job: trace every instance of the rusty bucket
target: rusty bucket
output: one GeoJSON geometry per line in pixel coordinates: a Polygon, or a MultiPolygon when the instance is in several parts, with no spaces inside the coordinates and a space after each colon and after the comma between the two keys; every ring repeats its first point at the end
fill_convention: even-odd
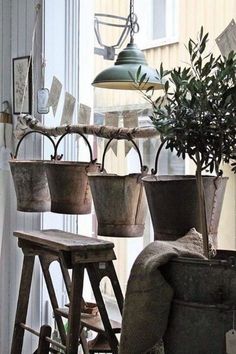
{"type": "Polygon", "coordinates": [[[166,265],[161,268],[162,273],[167,281],[174,291],[174,298],[171,305],[167,329],[163,338],[164,342],[165,354],[222,354],[227,353],[226,348],[226,333],[234,328],[236,303],[236,251],[218,251],[216,258],[208,260],[185,258],[180,257],[172,260],[166,265]]]}
{"type": "Polygon", "coordinates": [[[143,235],[146,212],[146,202],[143,188],[143,184],[141,180],[142,174],[132,174],[121,176],[103,173],[105,174],[88,174],[94,205],[98,222],[98,235],[104,236],[123,237],[138,237],[143,235]]]}
{"type": "MultiPolygon", "coordinates": [[[[154,230],[154,236],[156,240],[163,240],[172,241],[186,234],[188,230],[194,227],[200,231],[200,222],[198,205],[196,176],[181,176],[161,175],[159,176],[147,176],[143,178],[144,185],[154,230]]],[[[228,178],[222,177],[203,176],[203,181],[205,198],[208,233],[213,236],[213,240],[217,239],[218,226],[222,207],[224,194],[228,178]]]]}
{"type": "MultiPolygon", "coordinates": [[[[89,214],[91,211],[92,198],[87,175],[88,172],[94,172],[98,171],[100,165],[96,163],[96,160],[93,160],[91,147],[87,139],[82,134],[78,134],[83,137],[86,142],[90,152],[90,162],[84,162],[62,161],[56,160],[45,163],[48,182],[51,198],[51,211],[53,212],[67,214],[89,214]]],[[[67,132],[59,139],[56,145],[56,151],[55,155],[57,155],[57,149],[61,141],[69,132],[67,132]]]]}
{"type": "Polygon", "coordinates": [[[46,134],[40,132],[30,131],[23,136],[20,140],[17,146],[15,155],[9,162],[14,184],[17,200],[17,210],[27,212],[41,212],[50,211],[51,205],[50,193],[49,191],[45,168],[44,161],[40,160],[17,160],[18,151],[22,141],[28,135],[32,133],[38,133],[48,137],[52,143],[55,150],[55,145],[53,140],[46,134]]]}
{"type": "MultiPolygon", "coordinates": [[[[147,208],[145,195],[141,178],[146,174],[144,172],[131,174],[122,176],[114,174],[103,173],[92,174],[88,174],[94,205],[98,223],[98,235],[104,236],[121,237],[139,237],[143,235],[147,208]]],[[[105,156],[108,146],[112,140],[112,138],[107,144],[104,152],[101,170],[103,170],[105,156]]],[[[142,160],[138,149],[141,168],[141,170],[145,170],[142,165],[142,160]]],[[[135,146],[138,150],[136,143],[135,146]]]]}

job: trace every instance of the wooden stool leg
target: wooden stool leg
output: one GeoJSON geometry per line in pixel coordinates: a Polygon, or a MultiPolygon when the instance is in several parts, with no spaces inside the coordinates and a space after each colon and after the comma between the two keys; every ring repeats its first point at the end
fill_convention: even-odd
{"type": "Polygon", "coordinates": [[[87,270],[90,281],[93,291],[97,304],[100,314],[105,330],[107,337],[109,343],[113,354],[117,354],[118,352],[118,341],[115,335],[111,326],[110,322],[106,309],[105,305],[100,289],[99,284],[100,286],[100,277],[98,273],[99,272],[97,264],[87,264],[87,270]]]}
{"type": "Polygon", "coordinates": [[[107,274],[111,282],[114,292],[117,302],[121,315],[122,315],[124,300],[124,299],[119,282],[114,266],[113,262],[111,261],[109,262],[107,262],[107,269],[106,267],[107,274]]]}
{"type": "MultiPolygon", "coordinates": [[[[64,266],[63,262],[60,257],[59,260],[59,262],[61,270],[63,277],[64,282],[66,287],[68,297],[70,300],[71,285],[71,281],[68,269],[64,266]]],[[[81,302],[82,300],[82,305],[84,308],[86,303],[85,301],[82,297],[81,302]]]]}
{"type": "Polygon", "coordinates": [[[40,329],[40,335],[38,348],[36,352],[38,354],[49,354],[50,343],[45,340],[47,336],[48,337],[50,338],[51,334],[51,327],[47,325],[43,325],[40,329]]]}
{"type": "Polygon", "coordinates": [[[69,297],[70,297],[71,285],[71,281],[68,269],[65,267],[61,258],[59,258],[59,262],[63,278],[66,288],[68,296],[69,297]]]}
{"type": "Polygon", "coordinates": [[[65,345],[66,343],[66,335],[64,325],[61,316],[57,314],[55,310],[59,307],[58,303],[53,284],[51,276],[49,270],[49,266],[50,264],[44,256],[39,256],[40,261],[43,273],[47,288],[50,299],[54,314],[55,318],[58,328],[62,343],[65,345]]]}
{"type": "Polygon", "coordinates": [[[22,350],[24,333],[24,329],[20,326],[21,322],[25,324],[27,315],[27,311],[28,307],[33,272],[35,256],[31,256],[25,255],[24,257],[21,276],[20,287],[19,291],[17,307],[15,321],[14,330],[11,349],[11,354],[21,354],[22,350]]]}
{"type": "Polygon", "coordinates": [[[76,264],[73,269],[72,276],[71,290],[70,299],[70,303],[69,312],[68,323],[67,346],[66,344],[67,350],[66,354],[77,354],[78,350],[79,337],[80,329],[81,307],[82,299],[82,295],[84,276],[84,265],[76,264]]]}
{"type": "MultiPolygon", "coordinates": [[[[68,298],[70,299],[71,291],[71,281],[68,269],[65,267],[61,258],[59,258],[59,260],[60,266],[64,281],[67,291],[68,298]]],[[[84,329],[82,329],[80,335],[80,340],[83,351],[84,354],[89,354],[89,351],[87,342],[84,329]]],[[[81,306],[85,307],[85,302],[83,298],[81,300],[81,306]]]]}

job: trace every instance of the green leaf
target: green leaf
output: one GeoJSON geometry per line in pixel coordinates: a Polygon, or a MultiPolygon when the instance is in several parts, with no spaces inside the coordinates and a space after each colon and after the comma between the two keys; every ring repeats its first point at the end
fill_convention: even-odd
{"type": "Polygon", "coordinates": [[[166,81],[164,87],[166,94],[168,92],[169,86],[169,81],[166,81]]]}
{"type": "Polygon", "coordinates": [[[148,91],[153,91],[154,90],[154,86],[151,86],[146,89],[146,93],[150,92],[148,91]]]}
{"type": "Polygon", "coordinates": [[[145,72],[141,77],[139,81],[139,86],[141,86],[146,78],[147,74],[145,72]]]}
{"type": "Polygon", "coordinates": [[[203,35],[203,26],[201,26],[200,32],[200,36],[199,37],[201,42],[203,35]]]}
{"type": "Polygon", "coordinates": [[[140,75],[141,73],[141,64],[138,68],[137,72],[136,73],[136,81],[139,82],[140,75]]]}
{"type": "Polygon", "coordinates": [[[191,40],[189,40],[188,45],[188,50],[190,55],[192,55],[192,51],[193,47],[192,49],[192,44],[191,40]]]}

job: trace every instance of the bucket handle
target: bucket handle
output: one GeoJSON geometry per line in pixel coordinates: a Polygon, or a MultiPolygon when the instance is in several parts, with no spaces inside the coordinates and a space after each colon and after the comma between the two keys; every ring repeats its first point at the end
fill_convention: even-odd
{"type": "MultiPolygon", "coordinates": [[[[152,175],[156,175],[158,171],[158,166],[159,158],[161,151],[163,147],[167,141],[167,139],[166,139],[164,140],[163,140],[158,148],[155,159],[155,164],[154,168],[151,169],[151,173],[152,175]]],[[[222,170],[221,170],[217,173],[216,177],[216,181],[221,175],[222,177],[222,170]]],[[[210,163],[208,163],[204,168],[204,169],[208,167],[209,165],[210,167],[210,163]]],[[[202,169],[203,171],[203,168],[202,169]]]]}
{"type": "Polygon", "coordinates": [[[152,175],[156,175],[158,170],[158,166],[159,158],[161,151],[166,142],[166,140],[163,140],[163,141],[158,148],[155,159],[155,167],[151,169],[151,173],[152,175]]]}
{"type": "Polygon", "coordinates": [[[79,132],[70,132],[70,128],[69,125],[66,129],[66,132],[60,137],[55,146],[55,153],[54,158],[59,160],[61,159],[63,155],[58,156],[57,153],[58,147],[61,141],[66,135],[74,133],[79,135],[83,138],[86,143],[87,147],[88,146],[90,157],[90,161],[91,163],[95,163],[97,159],[93,159],[93,155],[91,146],[88,140],[85,136],[85,135],[79,132]]]}
{"type": "Polygon", "coordinates": [[[39,131],[33,130],[31,131],[30,131],[24,134],[19,141],[16,148],[15,155],[11,154],[11,156],[14,160],[15,159],[17,158],[19,149],[21,144],[25,137],[33,133],[37,133],[47,137],[51,142],[53,145],[54,151],[54,155],[51,155],[51,159],[54,159],[56,155],[56,146],[54,141],[47,133],[39,131]]]}
{"type": "MultiPolygon", "coordinates": [[[[142,173],[143,172],[147,171],[147,166],[144,166],[142,161],[142,157],[139,149],[137,145],[132,138],[127,141],[130,141],[134,146],[138,154],[139,159],[140,163],[140,168],[142,173]]],[[[108,150],[108,148],[111,143],[114,139],[115,138],[111,138],[107,143],[104,150],[102,158],[102,162],[100,170],[100,172],[104,172],[105,156],[108,150]]]]}

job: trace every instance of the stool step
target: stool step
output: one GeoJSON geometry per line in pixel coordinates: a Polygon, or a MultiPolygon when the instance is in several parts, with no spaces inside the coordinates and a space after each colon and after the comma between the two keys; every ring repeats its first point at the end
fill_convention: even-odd
{"type": "MultiPolygon", "coordinates": [[[[100,315],[95,315],[97,316],[82,313],[81,316],[81,325],[98,333],[105,333],[105,331],[100,315]]],[[[121,325],[118,321],[110,320],[110,323],[114,333],[120,333],[121,329],[121,325]]],[[[68,318],[69,310],[68,308],[59,308],[54,311],[58,314],[63,317],[68,318]]]]}

